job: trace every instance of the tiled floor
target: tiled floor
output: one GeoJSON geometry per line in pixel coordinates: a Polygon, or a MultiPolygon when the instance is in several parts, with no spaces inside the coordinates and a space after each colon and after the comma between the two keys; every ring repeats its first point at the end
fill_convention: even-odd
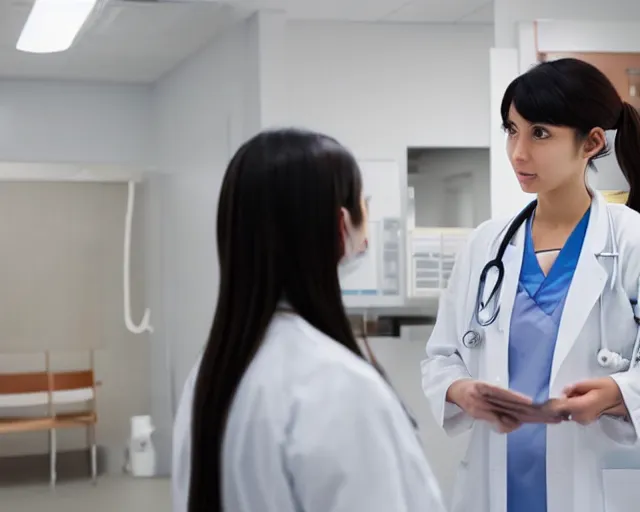
{"type": "Polygon", "coordinates": [[[0,507],[1,511],[57,512],[171,512],[170,484],[168,479],[139,479],[105,476],[100,478],[97,485],[93,486],[90,482],[80,481],[69,483],[61,483],[53,490],[45,486],[28,486],[0,487],[0,507]]]}

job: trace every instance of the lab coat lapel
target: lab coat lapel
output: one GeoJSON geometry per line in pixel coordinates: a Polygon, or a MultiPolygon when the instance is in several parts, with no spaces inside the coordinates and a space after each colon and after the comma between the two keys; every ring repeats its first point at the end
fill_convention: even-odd
{"type": "Polygon", "coordinates": [[[609,231],[607,208],[604,198],[598,193],[593,193],[594,197],[592,203],[590,217],[582,249],[565,302],[557,338],[551,373],[551,389],[563,363],[579,336],[591,312],[602,292],[607,281],[608,275],[596,255],[602,252],[605,248],[609,231]]]}
{"type": "Polygon", "coordinates": [[[492,351],[488,358],[494,366],[492,373],[497,380],[496,384],[507,386],[509,381],[508,354],[511,318],[517,292],[524,251],[524,236],[526,229],[524,224],[520,228],[507,248],[503,257],[504,271],[504,278],[501,293],[500,310],[497,323],[497,343],[489,343],[492,347],[487,349],[492,351]]]}

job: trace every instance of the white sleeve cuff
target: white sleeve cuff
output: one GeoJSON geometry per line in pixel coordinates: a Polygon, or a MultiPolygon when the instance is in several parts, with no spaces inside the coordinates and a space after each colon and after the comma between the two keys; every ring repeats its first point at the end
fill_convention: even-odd
{"type": "Polygon", "coordinates": [[[441,368],[437,375],[427,377],[428,372],[425,372],[425,364],[423,367],[423,390],[429,402],[432,413],[437,422],[445,431],[449,436],[455,436],[471,429],[474,422],[473,418],[464,412],[461,408],[456,405],[446,401],[447,392],[450,386],[458,380],[471,378],[468,372],[461,363],[460,365],[450,365],[445,368],[441,368]]]}
{"type": "Polygon", "coordinates": [[[471,429],[475,420],[461,409],[461,408],[454,404],[446,402],[442,426],[446,433],[450,436],[457,436],[471,429]]]}
{"type": "Polygon", "coordinates": [[[610,377],[615,381],[619,388],[626,407],[629,412],[629,421],[625,421],[620,418],[604,417],[600,420],[604,431],[613,439],[624,444],[633,444],[637,442],[640,434],[640,372],[636,369],[628,371],[614,374],[610,377]]]}
{"type": "Polygon", "coordinates": [[[622,445],[630,446],[636,444],[638,440],[635,429],[632,423],[621,418],[610,416],[602,416],[598,421],[600,428],[607,437],[613,441],[622,445]]]}

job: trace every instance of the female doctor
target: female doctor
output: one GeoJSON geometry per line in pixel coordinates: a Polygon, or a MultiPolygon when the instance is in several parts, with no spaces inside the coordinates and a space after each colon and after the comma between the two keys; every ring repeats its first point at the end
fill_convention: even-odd
{"type": "Polygon", "coordinates": [[[224,175],[218,206],[217,235],[220,270],[219,298],[209,338],[201,360],[195,365],[185,385],[174,426],[173,486],[174,512],[430,512],[444,512],[440,492],[408,416],[387,382],[361,354],[342,303],[338,272],[357,263],[367,246],[367,209],[363,197],[360,171],[352,155],[333,139],[313,132],[281,130],[258,134],[239,149],[224,175]]]}
{"type": "Polygon", "coordinates": [[[470,430],[470,444],[460,467],[453,502],[453,512],[637,512],[640,504],[640,452],[640,448],[628,447],[637,442],[640,429],[640,368],[630,363],[637,331],[632,302],[637,298],[640,273],[640,117],[634,108],[622,100],[609,80],[594,67],[580,60],[564,59],[541,64],[514,80],[506,90],[500,110],[507,137],[507,154],[523,191],[537,194],[537,200],[516,219],[488,221],[475,230],[457,262],[443,299],[422,366],[423,388],[435,416],[445,431],[452,435],[470,430]],[[607,152],[605,130],[616,130],[615,153],[630,186],[628,205],[608,205],[600,194],[586,186],[586,171],[592,162],[607,152]],[[490,399],[484,383],[510,389],[540,404],[553,397],[547,409],[558,414],[543,419],[507,414],[490,399]],[[483,267],[496,258],[502,262],[502,280],[496,267],[482,276],[483,267]],[[610,488],[624,479],[626,492],[635,493],[633,501],[610,488]],[[608,469],[628,469],[612,480],[608,469]]]}

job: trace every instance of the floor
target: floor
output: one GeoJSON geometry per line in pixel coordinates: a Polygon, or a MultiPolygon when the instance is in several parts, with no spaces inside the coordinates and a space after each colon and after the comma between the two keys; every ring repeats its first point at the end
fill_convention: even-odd
{"type": "Polygon", "coordinates": [[[2,510],[22,510],[32,512],[115,512],[171,512],[170,484],[168,479],[136,479],[124,477],[102,476],[95,487],[86,481],[76,481],[72,483],[61,483],[53,490],[46,486],[24,486],[0,487],[0,501],[2,510]]]}

